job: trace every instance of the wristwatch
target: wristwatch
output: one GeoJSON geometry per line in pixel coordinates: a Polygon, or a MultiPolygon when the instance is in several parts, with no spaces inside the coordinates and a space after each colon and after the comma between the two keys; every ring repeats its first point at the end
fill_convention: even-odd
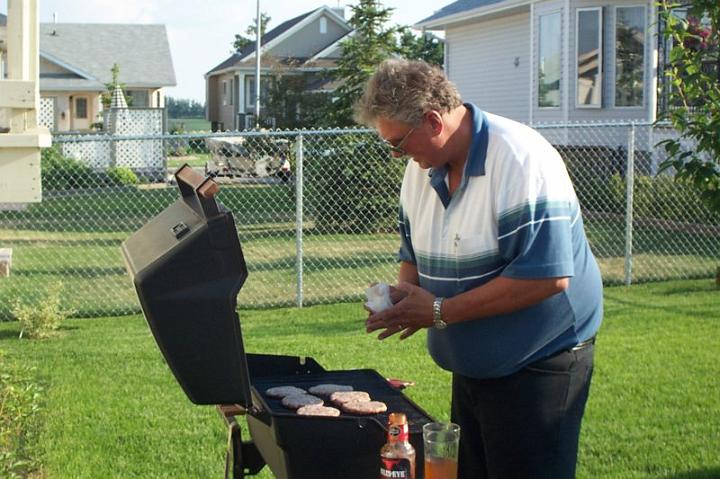
{"type": "Polygon", "coordinates": [[[441,313],[442,304],[445,299],[444,297],[436,297],[433,303],[433,328],[441,330],[447,328],[447,324],[442,318],[442,311],[441,313]]]}

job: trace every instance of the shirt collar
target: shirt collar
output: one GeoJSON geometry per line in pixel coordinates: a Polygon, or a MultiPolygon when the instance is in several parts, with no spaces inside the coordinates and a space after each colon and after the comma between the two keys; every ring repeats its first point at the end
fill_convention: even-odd
{"type": "MultiPolygon", "coordinates": [[[[487,117],[484,112],[474,105],[470,103],[463,104],[472,113],[472,127],[473,139],[466,160],[463,173],[463,177],[460,188],[461,190],[467,182],[468,176],[484,176],[489,138],[487,117]]],[[[447,167],[444,165],[437,168],[431,168],[428,172],[431,186],[437,191],[446,207],[449,202],[449,196],[444,180],[447,174],[447,167]]]]}
{"type": "Polygon", "coordinates": [[[488,121],[485,113],[473,104],[468,103],[464,105],[472,112],[473,120],[473,139],[464,170],[464,176],[485,176],[485,167],[489,138],[488,125],[488,121]]]}

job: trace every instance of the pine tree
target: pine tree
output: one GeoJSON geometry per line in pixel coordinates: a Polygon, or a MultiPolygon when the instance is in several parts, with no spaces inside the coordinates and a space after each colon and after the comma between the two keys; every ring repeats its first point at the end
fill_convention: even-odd
{"type": "Polygon", "coordinates": [[[444,59],[444,45],[442,40],[431,33],[427,32],[422,32],[418,37],[408,26],[400,27],[401,38],[400,36],[400,49],[402,56],[410,60],[420,60],[442,67],[444,59]]]}
{"type": "Polygon", "coordinates": [[[354,125],[353,116],[353,106],[362,94],[364,86],[374,70],[380,63],[398,51],[396,37],[399,32],[397,27],[384,27],[390,18],[393,9],[381,7],[379,0],[360,0],[357,6],[351,6],[352,16],[348,23],[355,31],[351,37],[342,42],[343,53],[337,67],[331,74],[334,79],[341,82],[340,86],[334,91],[334,100],[327,108],[323,117],[324,126],[342,127],[354,125]]]}
{"type": "MultiPolygon", "coordinates": [[[[245,31],[246,37],[239,34],[235,34],[235,40],[233,44],[233,49],[237,52],[241,51],[247,45],[255,43],[256,33],[256,18],[254,18],[252,24],[248,26],[245,31]]],[[[261,21],[261,35],[264,36],[266,31],[267,26],[271,19],[272,18],[262,11],[260,15],[261,21]]]]}

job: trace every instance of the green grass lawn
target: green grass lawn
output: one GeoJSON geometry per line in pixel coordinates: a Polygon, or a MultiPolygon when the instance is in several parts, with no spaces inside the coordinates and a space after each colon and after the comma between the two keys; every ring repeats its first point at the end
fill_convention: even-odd
{"type": "MultiPolygon", "coordinates": [[[[187,400],[165,364],[142,317],[123,317],[65,321],[60,337],[39,341],[17,340],[18,323],[0,323],[0,348],[8,361],[35,367],[35,380],[45,389],[39,414],[33,422],[40,430],[28,450],[42,465],[43,478],[143,477],[201,478],[222,477],[226,434],[221,420],[212,407],[194,406],[187,400]]],[[[720,365],[720,292],[709,279],[606,288],[605,295],[606,318],[596,346],[596,369],[581,439],[578,478],[616,478],[708,479],[720,477],[720,406],[720,365]]],[[[312,356],[328,369],[374,368],[384,375],[416,380],[417,385],[406,392],[433,416],[445,420],[449,417],[449,374],[436,367],[425,353],[423,332],[403,342],[392,340],[381,342],[363,332],[364,312],[358,303],[287,309],[241,311],[241,322],[247,351],[312,356]]],[[[266,469],[258,478],[272,478],[266,469]]]]}
{"type": "Polygon", "coordinates": [[[188,154],[183,156],[168,156],[167,161],[167,166],[169,171],[173,172],[185,164],[195,168],[204,168],[210,158],[210,154],[206,153],[196,153],[188,152],[188,154]]]}
{"type": "MultiPolygon", "coordinates": [[[[160,185],[151,187],[77,191],[62,195],[48,195],[41,203],[31,204],[25,211],[0,211],[0,247],[13,249],[13,271],[11,277],[0,281],[0,320],[9,318],[10,300],[17,297],[30,298],[48,284],[61,281],[67,290],[65,306],[79,311],[82,316],[102,316],[140,311],[119,251],[120,243],[178,197],[177,188],[160,185]]],[[[296,301],[296,275],[295,205],[292,187],[282,184],[223,184],[218,198],[233,212],[251,275],[240,299],[243,307],[292,306],[296,301]]],[[[328,303],[358,298],[367,284],[373,281],[394,281],[398,240],[396,233],[325,235],[322,227],[315,224],[312,208],[306,198],[304,216],[303,265],[304,303],[309,304],[328,303]]],[[[713,277],[720,258],[720,242],[715,234],[666,231],[659,227],[636,228],[634,234],[633,281],[651,281],[671,279],[713,277]]],[[[601,269],[606,284],[623,283],[625,266],[623,222],[602,219],[585,223],[588,237],[601,269]]]]}
{"type": "Polygon", "coordinates": [[[176,126],[181,129],[185,132],[210,132],[211,128],[210,122],[202,118],[169,118],[170,127],[176,126]]]}

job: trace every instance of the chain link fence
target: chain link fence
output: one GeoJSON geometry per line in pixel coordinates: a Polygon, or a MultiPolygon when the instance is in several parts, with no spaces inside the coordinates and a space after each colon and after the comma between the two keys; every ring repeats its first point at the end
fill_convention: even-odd
{"type": "MultiPolygon", "coordinates": [[[[8,277],[0,277],[0,319],[10,319],[13,300],[35,300],[47,287],[58,282],[63,284],[65,307],[74,309],[80,317],[136,313],[140,309],[120,253],[120,243],[179,196],[171,173],[186,162],[204,174],[213,174],[222,188],[217,198],[234,213],[250,274],[237,300],[241,307],[271,307],[361,300],[368,283],[375,281],[395,282],[397,263],[397,200],[405,162],[390,159],[378,137],[371,130],[351,129],[128,136],[110,135],[56,135],[53,148],[43,151],[43,199],[42,203],[0,205],[0,263],[12,256],[8,277]]],[[[675,132],[645,124],[537,125],[563,155],[580,198],[589,239],[607,284],[689,278],[713,277],[720,262],[720,218],[703,207],[692,188],[676,184],[670,175],[657,173],[664,153],[653,145],[675,132]]]]}

